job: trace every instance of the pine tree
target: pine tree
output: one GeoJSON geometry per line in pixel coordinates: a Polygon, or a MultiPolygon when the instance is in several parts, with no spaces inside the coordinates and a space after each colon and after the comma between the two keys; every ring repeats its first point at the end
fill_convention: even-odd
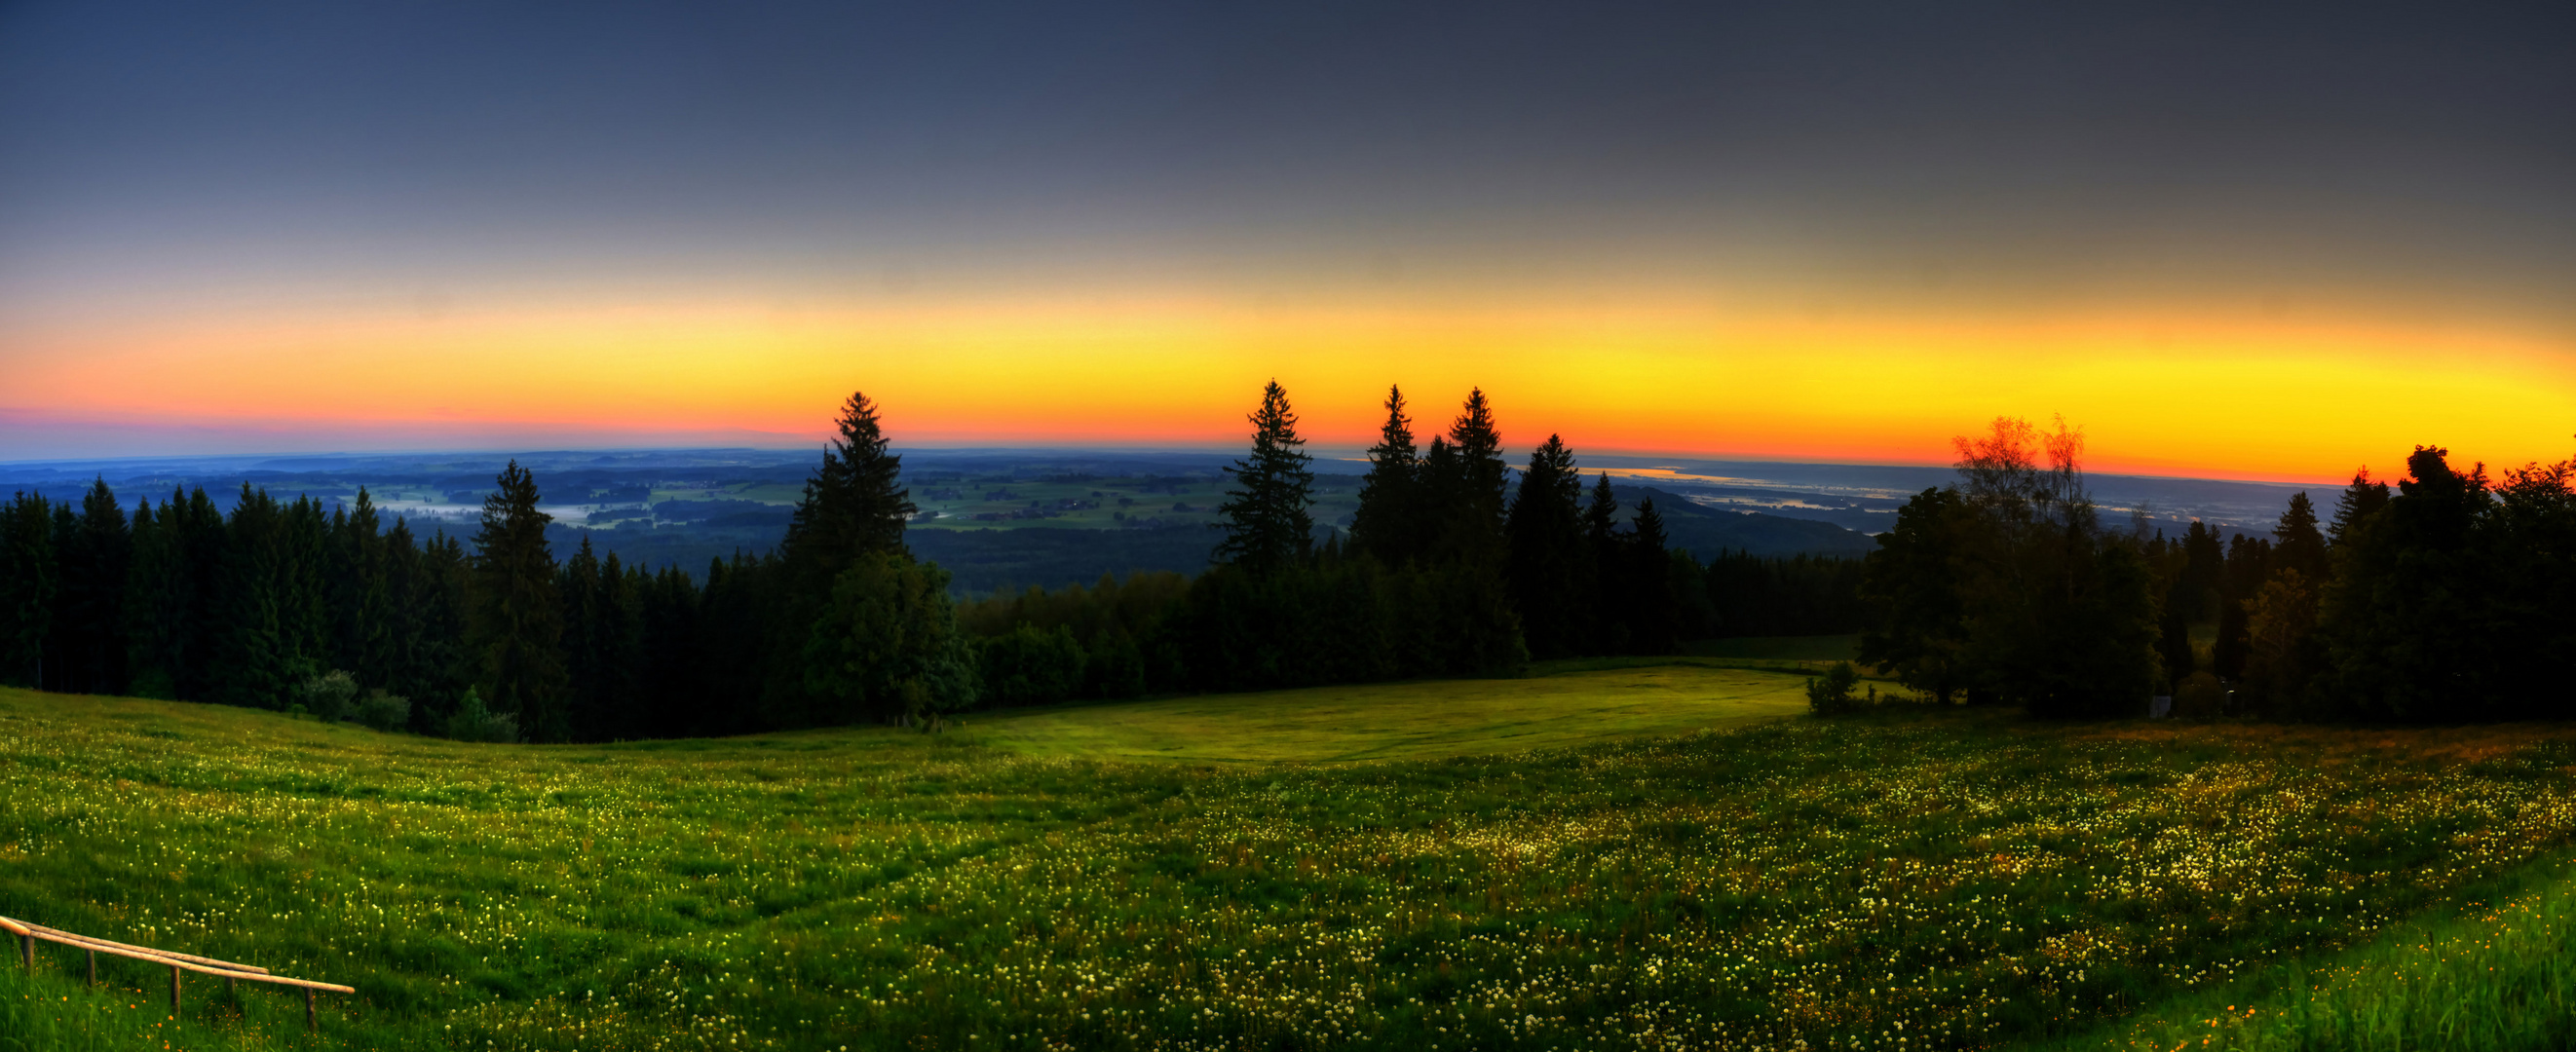
{"type": "Polygon", "coordinates": [[[471,647],[480,664],[477,686],[493,713],[516,717],[520,735],[530,742],[561,742],[570,736],[560,645],[563,625],[554,561],[543,531],[552,517],[538,510],[539,492],[531,474],[512,460],[498,478],[496,492],[487,498],[475,546],[471,647]]]}
{"type": "Polygon", "coordinates": [[[44,673],[42,660],[51,631],[57,578],[50,502],[40,495],[17,492],[0,513],[0,684],[39,687],[44,673]]]}
{"type": "Polygon", "coordinates": [[[474,566],[459,540],[440,531],[414,550],[407,523],[398,519],[390,539],[400,582],[397,605],[410,629],[399,665],[403,669],[393,690],[413,699],[413,729],[419,733],[438,733],[457,709],[480,670],[478,655],[469,648],[472,631],[474,566]]]}
{"type": "Polygon", "coordinates": [[[387,547],[380,516],[367,489],[361,485],[350,508],[335,510],[330,527],[330,595],[333,667],[350,671],[363,686],[387,688],[390,674],[390,637],[394,631],[387,578],[387,547]]]}
{"type": "Polygon", "coordinates": [[[623,565],[618,555],[612,552],[603,560],[599,575],[594,641],[598,671],[594,688],[594,722],[590,733],[598,740],[623,740],[644,737],[638,685],[646,663],[640,575],[623,565]]]}
{"type": "Polygon", "coordinates": [[[901,457],[890,453],[875,404],[859,391],[849,396],[836,423],[838,433],[826,449],[821,467],[808,481],[780,550],[799,577],[814,576],[827,584],[842,569],[864,554],[902,551],[905,522],[918,511],[900,485],[901,457]]]}
{"type": "Polygon", "coordinates": [[[1592,648],[1594,653],[1625,653],[1629,643],[1628,595],[1629,571],[1624,537],[1616,531],[1618,504],[1605,471],[1597,475],[1597,481],[1584,512],[1585,540],[1593,567],[1592,621],[1594,626],[1592,648]]]}
{"type": "Polygon", "coordinates": [[[136,696],[175,701],[182,656],[178,653],[179,623],[186,614],[184,552],[177,534],[181,509],[176,498],[157,515],[149,497],[142,501],[132,520],[132,557],[129,563],[124,610],[129,692],[136,696]]]}
{"type": "Polygon", "coordinates": [[[2273,563],[2276,569],[2295,570],[2311,585],[2326,578],[2328,570],[2326,541],[2318,526],[2318,519],[2306,493],[2302,492],[2293,495],[2274,530],[2273,563]]]}
{"type": "Polygon", "coordinates": [[[298,652],[288,591],[293,583],[285,510],[266,490],[254,490],[246,481],[226,525],[213,614],[207,670],[209,700],[244,707],[285,709],[292,689],[305,672],[305,655],[298,652]]]}
{"type": "Polygon", "coordinates": [[[1641,499],[1623,553],[1627,559],[1629,644],[1636,652],[1646,654],[1668,654],[1676,647],[1675,626],[1678,604],[1672,589],[1667,538],[1659,512],[1654,507],[1652,498],[1641,499]]]}
{"type": "Polygon", "coordinates": [[[1265,386],[1261,407],[1247,418],[1255,427],[1250,455],[1226,469],[1237,484],[1217,510],[1227,537],[1216,546],[1216,557],[1257,576],[1302,564],[1310,554],[1313,526],[1309,508],[1313,505],[1310,457],[1299,448],[1305,443],[1295,432],[1296,419],[1284,390],[1274,380],[1265,386]]]}
{"type": "Polygon", "coordinates": [[[285,554],[281,592],[281,624],[292,661],[290,676],[295,684],[332,670],[335,656],[330,586],[329,520],[319,501],[303,495],[285,508],[283,540],[285,554]]]}
{"type": "Polygon", "coordinates": [[[124,601],[132,544],[128,519],[102,477],[85,493],[75,526],[56,553],[60,564],[57,620],[54,630],[61,642],[62,666],[56,674],[61,689],[77,693],[116,694],[124,693],[126,655],[124,601]]]}
{"type": "Polygon", "coordinates": [[[2339,494],[2338,505],[2327,534],[2330,545],[2340,547],[2353,540],[2362,523],[2373,514],[2387,506],[2392,498],[2388,484],[2371,480],[2367,468],[2358,469],[2351,483],[2339,494]]]}
{"type": "Polygon", "coordinates": [[[1511,592],[1521,618],[1530,652],[1543,659],[1580,654],[1588,647],[1591,562],[1582,520],[1582,489],[1574,458],[1559,436],[1553,435],[1533,453],[1507,514],[1511,592]]]}
{"type": "Polygon", "coordinates": [[[1501,440],[1487,400],[1480,389],[1473,389],[1447,434],[1448,451],[1455,461],[1443,464],[1437,474],[1438,503],[1432,505],[1432,521],[1438,523],[1432,541],[1434,558],[1464,560],[1499,571],[1508,549],[1504,535],[1505,491],[1510,473],[1501,453],[1501,440]]]}
{"type": "Polygon", "coordinates": [[[594,552],[589,534],[584,530],[576,553],[562,564],[558,575],[557,588],[562,610],[561,646],[567,682],[567,718],[571,740],[594,741],[605,739],[604,650],[602,644],[601,565],[594,552]]]}
{"type": "Polygon", "coordinates": [[[1389,413],[1378,442],[1368,450],[1370,467],[1362,483],[1350,531],[1352,545],[1390,567],[1400,567],[1419,556],[1421,465],[1399,387],[1391,385],[1385,407],[1389,413]]]}
{"type": "Polygon", "coordinates": [[[175,498],[165,509],[165,527],[172,521],[166,514],[176,509],[176,546],[182,550],[185,596],[173,651],[177,656],[177,698],[194,701],[208,700],[213,688],[210,668],[221,626],[221,586],[228,532],[222,512],[201,486],[191,488],[183,505],[175,498]]]}
{"type": "Polygon", "coordinates": [[[723,617],[711,619],[710,628],[727,639],[771,648],[763,659],[751,660],[734,670],[759,669],[759,677],[743,682],[756,689],[757,706],[736,714],[776,727],[809,726],[831,720],[830,713],[847,710],[849,701],[815,695],[817,677],[811,663],[839,645],[823,624],[841,576],[852,568],[890,554],[909,561],[902,539],[907,519],[917,511],[900,483],[901,465],[883,434],[876,405],[861,392],[854,392],[844,404],[835,437],[807,486],[779,550],[778,580],[764,575],[768,570],[748,563],[722,585],[712,572],[707,583],[709,603],[727,603],[723,617]],[[774,584],[784,589],[778,601],[733,607],[737,597],[767,592],[774,584]]]}

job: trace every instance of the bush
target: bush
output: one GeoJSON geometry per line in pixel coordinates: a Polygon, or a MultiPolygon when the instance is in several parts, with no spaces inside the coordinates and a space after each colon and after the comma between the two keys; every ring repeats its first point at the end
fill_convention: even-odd
{"type": "Polygon", "coordinates": [[[1866,707],[1853,693],[1859,678],[1856,669],[1849,661],[1836,662],[1825,673],[1810,680],[1806,688],[1812,713],[1818,716],[1836,716],[1858,711],[1866,707]]]}
{"type": "Polygon", "coordinates": [[[412,705],[408,698],[390,694],[381,689],[371,689],[356,706],[354,720],[378,731],[391,732],[405,729],[409,724],[412,705]]]}
{"type": "Polygon", "coordinates": [[[2207,671],[2199,671],[2185,678],[2176,690],[2172,712],[2174,719],[2212,719],[2224,714],[2227,700],[2227,689],[2218,677],[2207,671]]]}
{"type": "Polygon", "coordinates": [[[508,743],[516,741],[518,736],[514,717],[489,713],[477,690],[469,686],[456,712],[449,717],[444,728],[445,736],[459,741],[508,743]]]}
{"type": "Polygon", "coordinates": [[[346,671],[332,670],[306,680],[297,690],[298,708],[325,722],[334,722],[346,718],[358,690],[354,677],[346,671]]]}

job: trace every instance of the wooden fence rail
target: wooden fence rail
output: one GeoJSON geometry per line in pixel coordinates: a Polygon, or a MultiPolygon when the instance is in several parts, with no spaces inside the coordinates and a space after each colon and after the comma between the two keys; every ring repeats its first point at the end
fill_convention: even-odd
{"type": "Polygon", "coordinates": [[[247,981],[302,989],[308,1030],[317,1028],[316,992],[356,993],[353,987],[275,975],[263,968],[85,936],[0,916],[0,930],[19,938],[23,965],[31,971],[35,964],[34,945],[39,939],[87,951],[89,983],[97,983],[96,956],[101,953],[157,964],[171,968],[171,1007],[175,1014],[181,1006],[183,972],[194,972],[224,978],[229,989],[234,982],[247,981]]]}

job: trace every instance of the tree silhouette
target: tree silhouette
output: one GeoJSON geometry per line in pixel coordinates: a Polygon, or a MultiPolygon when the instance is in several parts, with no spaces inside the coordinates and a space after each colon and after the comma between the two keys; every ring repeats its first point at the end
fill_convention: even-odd
{"type": "Polygon", "coordinates": [[[1217,509],[1226,538],[1216,547],[1216,557],[1258,575],[1301,563],[1309,553],[1312,533],[1310,457],[1299,448],[1305,443],[1295,432],[1296,419],[1284,389],[1273,380],[1265,386],[1261,407],[1247,418],[1255,427],[1250,455],[1225,469],[1238,484],[1217,509]]]}
{"type": "Polygon", "coordinates": [[[1581,507],[1582,489],[1574,458],[1559,436],[1552,434],[1533,454],[1507,513],[1506,531],[1510,547],[1509,569],[1513,600],[1520,614],[1530,652],[1543,659],[1582,653],[1589,641],[1589,553],[1584,536],[1581,507]]]}
{"type": "Polygon", "coordinates": [[[543,530],[552,517],[538,509],[539,492],[531,474],[512,460],[498,478],[496,491],[487,498],[475,544],[471,647],[480,662],[479,688],[487,705],[497,714],[516,717],[520,736],[531,742],[560,742],[570,737],[560,645],[563,625],[555,565],[543,530]]]}
{"type": "Polygon", "coordinates": [[[1362,482],[1350,532],[1352,545],[1394,568],[1419,557],[1421,465],[1400,388],[1391,384],[1385,407],[1388,413],[1377,444],[1368,449],[1370,467],[1362,482]]]}

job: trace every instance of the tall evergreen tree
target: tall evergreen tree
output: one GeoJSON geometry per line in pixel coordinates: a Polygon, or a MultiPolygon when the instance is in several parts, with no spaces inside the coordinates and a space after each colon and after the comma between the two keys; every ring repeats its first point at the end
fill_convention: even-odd
{"type": "Polygon", "coordinates": [[[329,519],[318,500],[301,494],[293,504],[285,505],[284,528],[285,559],[281,622],[290,636],[289,649],[297,658],[291,672],[295,684],[333,669],[335,656],[330,587],[329,519]]]}
{"type": "Polygon", "coordinates": [[[1247,418],[1254,426],[1252,447],[1247,457],[1226,468],[1237,484],[1217,510],[1226,537],[1216,546],[1216,558],[1259,576],[1302,564],[1310,554],[1313,526],[1311,515],[1313,474],[1308,469],[1310,458],[1295,430],[1296,418],[1284,390],[1274,380],[1265,386],[1261,407],[1247,418]]]}
{"type": "Polygon", "coordinates": [[[389,537],[397,603],[406,625],[405,644],[398,649],[393,689],[413,701],[413,729],[420,733],[437,733],[455,712],[481,671],[478,656],[471,648],[474,566],[459,540],[440,531],[415,548],[407,522],[398,519],[389,537]]]}
{"type": "Polygon", "coordinates": [[[127,649],[128,691],[135,696],[172,700],[178,698],[179,670],[184,660],[178,643],[187,608],[184,551],[178,532],[181,509],[176,498],[157,514],[149,497],[142,501],[132,520],[132,545],[123,612],[127,649]]]}
{"type": "Polygon", "coordinates": [[[1628,599],[1629,563],[1624,557],[1626,539],[1617,532],[1618,503],[1605,471],[1599,474],[1584,512],[1585,540],[1593,567],[1592,592],[1593,651],[1600,653],[1626,653],[1629,643],[1628,599]]]}
{"type": "Polygon", "coordinates": [[[201,486],[191,487],[176,519],[178,526],[175,534],[185,553],[188,594],[176,651],[181,655],[176,696],[191,701],[208,700],[214,687],[210,668],[221,629],[222,585],[228,532],[223,513],[201,486]]]}
{"type": "Polygon", "coordinates": [[[380,516],[366,487],[360,486],[351,507],[334,511],[330,531],[330,596],[333,666],[351,672],[363,686],[386,688],[391,674],[391,635],[395,631],[387,571],[388,553],[380,516]]]}
{"type": "Polygon", "coordinates": [[[531,742],[567,741],[570,733],[560,648],[563,623],[554,562],[543,530],[552,517],[538,509],[539,492],[531,474],[512,460],[498,478],[496,491],[487,498],[475,540],[472,649],[479,659],[481,695],[493,712],[516,717],[520,735],[531,742]]]}
{"type": "Polygon", "coordinates": [[[588,733],[596,740],[624,740],[646,736],[639,701],[639,685],[646,661],[640,573],[632,572],[613,551],[603,561],[599,572],[593,637],[598,670],[593,688],[593,723],[588,733]]]}
{"type": "Polygon", "coordinates": [[[917,510],[900,484],[901,464],[882,431],[878,407],[861,391],[846,400],[820,467],[810,479],[778,552],[778,569],[740,560],[722,584],[710,573],[706,601],[725,605],[726,614],[711,617],[710,628],[726,639],[770,647],[770,653],[738,667],[760,670],[760,678],[744,681],[757,687],[758,705],[728,715],[776,726],[808,726],[828,721],[848,707],[848,700],[819,696],[816,663],[841,650],[841,643],[823,623],[842,574],[863,563],[873,566],[880,554],[910,559],[902,541],[906,522],[917,510]],[[769,596],[773,599],[736,607],[734,603],[755,594],[769,596]]]}
{"type": "Polygon", "coordinates": [[[2317,516],[2306,492],[2299,492],[2290,498],[2287,508],[2274,528],[2273,565],[2276,570],[2295,570],[2310,584],[2323,580],[2329,572],[2326,541],[2319,529],[2317,516]]]}
{"type": "Polygon", "coordinates": [[[2326,535],[2331,546],[2341,547],[2351,538],[2361,522],[2388,505],[2392,498],[2388,484],[2371,480],[2367,468],[2358,469],[2352,481],[2339,495],[2337,507],[2326,535]]]}
{"type": "Polygon", "coordinates": [[[44,673],[42,660],[52,627],[57,575],[51,504],[40,494],[17,492],[0,512],[0,683],[29,687],[40,687],[44,673]]]}
{"type": "Polygon", "coordinates": [[[1399,567],[1420,556],[1421,507],[1419,498],[1421,465],[1399,387],[1391,385],[1385,407],[1389,413],[1377,443],[1368,450],[1370,467],[1362,483],[1350,532],[1352,544],[1390,567],[1399,567]]]}
{"type": "Polygon", "coordinates": [[[285,508],[270,494],[244,483],[226,527],[216,594],[214,629],[207,665],[210,701],[246,707],[278,709],[288,706],[293,687],[311,671],[292,597],[296,575],[290,563],[294,555],[285,508]]]}
{"type": "Polygon", "coordinates": [[[1590,562],[1582,518],[1582,488],[1572,453],[1553,433],[1533,454],[1507,513],[1512,593],[1532,655],[1545,659],[1580,654],[1589,646],[1590,562]]]}
{"type": "Polygon", "coordinates": [[[56,674],[58,689],[79,693],[116,694],[124,693],[126,656],[124,602],[132,543],[129,523],[112,490],[99,478],[83,497],[80,513],[56,554],[60,564],[55,632],[60,639],[63,660],[56,674]]]}
{"type": "Polygon", "coordinates": [[[1629,643],[1636,652],[1646,654],[1668,654],[1676,647],[1675,626],[1678,606],[1672,585],[1666,535],[1661,517],[1650,498],[1641,500],[1625,545],[1627,559],[1629,643]]]}
{"type": "Polygon", "coordinates": [[[1433,477],[1431,520],[1437,524],[1431,541],[1435,558],[1463,560],[1499,571],[1508,551],[1505,536],[1505,492],[1510,473],[1501,453],[1501,439],[1488,401],[1479,388],[1472,390],[1446,437],[1450,459],[1426,474],[1433,477]]]}
{"type": "Polygon", "coordinates": [[[905,523],[918,510],[900,484],[901,457],[891,453],[882,431],[877,406],[862,392],[851,393],[836,422],[837,432],[794,512],[780,552],[798,576],[820,578],[827,590],[830,579],[861,555],[902,551],[905,523]]]}
{"type": "Polygon", "coordinates": [[[559,569],[557,589],[561,601],[563,628],[560,645],[566,673],[567,719],[572,740],[593,741],[605,739],[606,705],[603,680],[606,674],[602,610],[601,564],[595,554],[588,531],[583,531],[577,551],[559,569]]]}

